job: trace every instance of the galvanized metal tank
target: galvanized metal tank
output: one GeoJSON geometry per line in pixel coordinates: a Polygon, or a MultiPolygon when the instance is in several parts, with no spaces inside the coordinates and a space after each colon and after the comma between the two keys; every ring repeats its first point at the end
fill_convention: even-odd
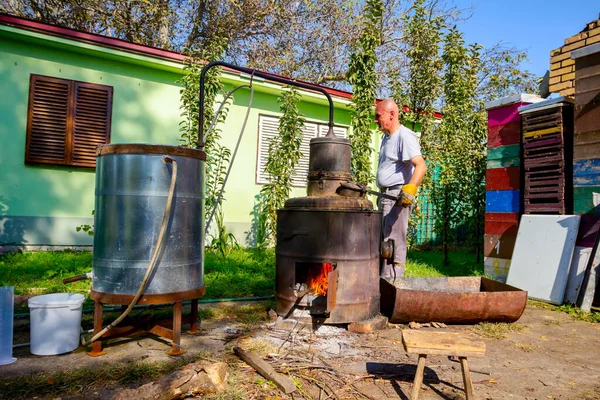
{"type": "Polygon", "coordinates": [[[177,176],[170,218],[165,237],[165,244],[140,303],[156,303],[197,299],[205,293],[205,286],[203,277],[204,209],[204,180],[206,155],[203,151],[181,147],[138,144],[116,144],[101,146],[98,151],[96,174],[95,215],[95,232],[94,237],[92,299],[105,303],[126,304],[137,291],[142,281],[156,244],[163,218],[173,170],[172,164],[165,163],[163,159],[167,155],[177,163],[177,176]]]}

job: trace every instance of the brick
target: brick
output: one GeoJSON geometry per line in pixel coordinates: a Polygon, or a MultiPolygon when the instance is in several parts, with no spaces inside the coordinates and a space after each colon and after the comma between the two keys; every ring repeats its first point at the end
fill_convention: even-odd
{"type": "Polygon", "coordinates": [[[594,21],[587,24],[588,31],[589,30],[591,30],[597,27],[597,21],[594,21]]]}
{"type": "Polygon", "coordinates": [[[565,46],[562,48],[563,52],[565,52],[580,48],[584,46],[585,46],[586,42],[585,40],[580,40],[569,45],[565,46]]]}
{"type": "Polygon", "coordinates": [[[566,74],[561,76],[561,82],[565,82],[567,81],[574,80],[575,78],[575,72],[571,72],[573,73],[566,74]]]}
{"type": "Polygon", "coordinates": [[[562,48],[557,48],[559,49],[552,50],[550,53],[551,57],[557,56],[563,53],[562,48]]]}
{"type": "Polygon", "coordinates": [[[550,71],[550,76],[551,78],[557,76],[558,76],[569,73],[573,71],[573,66],[569,66],[569,67],[562,68],[555,70],[550,71]]]}
{"type": "Polygon", "coordinates": [[[380,330],[386,328],[388,323],[388,318],[382,315],[378,315],[371,319],[366,321],[356,322],[350,323],[348,326],[348,331],[356,333],[366,334],[371,332],[375,330],[380,330]]]}
{"type": "Polygon", "coordinates": [[[572,59],[568,59],[561,62],[561,67],[565,67],[576,64],[574,63],[576,62],[572,59]]]}
{"type": "Polygon", "coordinates": [[[566,82],[562,82],[558,84],[550,86],[549,90],[551,91],[549,92],[557,92],[561,91],[565,89],[571,88],[573,85],[573,81],[568,81],[566,82]]]}
{"type": "Polygon", "coordinates": [[[552,85],[558,83],[560,83],[561,79],[561,77],[559,76],[551,78],[550,77],[549,84],[552,85]]]}
{"type": "Polygon", "coordinates": [[[589,37],[592,37],[600,34],[600,27],[593,29],[589,31],[589,37]]]}
{"type": "Polygon", "coordinates": [[[560,95],[563,96],[573,96],[575,93],[575,88],[571,88],[567,89],[560,91],[560,95]]]}
{"type": "Polygon", "coordinates": [[[569,67],[562,68],[555,70],[550,71],[550,75],[548,76],[552,77],[550,78],[566,74],[572,72],[573,72],[573,66],[569,66],[569,67]]]}
{"type": "Polygon", "coordinates": [[[561,62],[557,62],[555,63],[551,63],[550,68],[550,70],[556,70],[561,68],[561,62]]]}
{"type": "Polygon", "coordinates": [[[600,35],[597,35],[597,36],[586,39],[586,45],[589,45],[595,43],[600,42],[600,35]]]}
{"type": "Polygon", "coordinates": [[[582,32],[578,34],[568,38],[564,40],[564,45],[568,45],[575,42],[579,40],[586,39],[588,36],[588,32],[582,32]]]}
{"type": "Polygon", "coordinates": [[[560,53],[557,55],[552,56],[550,60],[551,63],[554,63],[568,59],[570,59],[571,54],[569,52],[565,53],[560,53]]]}

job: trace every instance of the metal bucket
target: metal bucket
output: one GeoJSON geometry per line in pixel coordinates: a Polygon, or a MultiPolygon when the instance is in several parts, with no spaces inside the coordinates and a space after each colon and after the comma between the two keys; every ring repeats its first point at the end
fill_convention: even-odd
{"type": "Polygon", "coordinates": [[[203,151],[179,147],[131,144],[101,146],[98,152],[96,174],[95,227],[93,261],[92,299],[112,304],[126,304],[138,290],[151,258],[162,222],[172,176],[173,166],[162,161],[166,155],[177,162],[177,177],[170,218],[167,228],[164,246],[140,303],[155,303],[196,299],[204,295],[205,287],[203,276],[204,212],[204,180],[206,155],[203,151]]]}

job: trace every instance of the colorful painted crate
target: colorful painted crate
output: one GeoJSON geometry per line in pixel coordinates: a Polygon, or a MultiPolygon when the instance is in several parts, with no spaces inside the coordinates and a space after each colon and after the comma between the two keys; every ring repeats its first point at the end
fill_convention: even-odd
{"type": "Polygon", "coordinates": [[[573,102],[570,98],[559,97],[519,108],[522,120],[522,147],[523,161],[522,165],[524,181],[523,190],[523,212],[527,214],[572,214],[572,166],[573,132],[573,102]]]}

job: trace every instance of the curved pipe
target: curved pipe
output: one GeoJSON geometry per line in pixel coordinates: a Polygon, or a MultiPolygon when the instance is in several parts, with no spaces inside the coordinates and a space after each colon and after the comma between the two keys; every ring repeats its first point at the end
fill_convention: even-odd
{"type": "Polygon", "coordinates": [[[333,122],[334,110],[332,98],[328,92],[323,88],[318,86],[296,81],[247,68],[238,66],[220,61],[214,61],[207,64],[201,71],[199,93],[199,115],[198,140],[197,147],[203,149],[205,145],[204,140],[204,95],[205,77],[208,70],[216,66],[221,66],[254,76],[260,77],[266,80],[299,87],[305,89],[322,93],[327,99],[329,103],[329,130],[326,137],[335,137],[333,130],[333,122]]]}

